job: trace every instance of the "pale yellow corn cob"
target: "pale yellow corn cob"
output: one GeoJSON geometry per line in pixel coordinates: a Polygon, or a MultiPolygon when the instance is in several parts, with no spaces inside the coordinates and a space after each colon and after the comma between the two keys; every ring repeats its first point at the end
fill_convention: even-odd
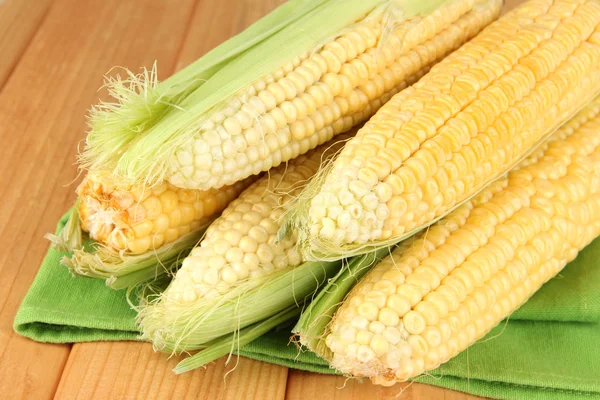
{"type": "Polygon", "coordinates": [[[108,176],[100,174],[89,174],[80,185],[77,190],[80,199],[79,206],[79,213],[82,229],[90,234],[90,237],[98,242],[118,251],[126,250],[133,254],[141,254],[176,240],[188,233],[198,230],[209,222],[211,217],[222,210],[246,187],[252,182],[252,178],[223,188],[205,191],[181,189],[165,182],[150,188],[132,187],[124,189],[115,185],[108,176]]]}
{"type": "Polygon", "coordinates": [[[348,135],[343,135],[335,139],[335,143],[327,143],[310,152],[300,156],[288,163],[272,170],[250,186],[223,211],[222,215],[211,224],[199,246],[193,249],[182,265],[168,291],[168,298],[178,301],[193,301],[199,298],[209,298],[226,291],[242,282],[270,274],[288,267],[295,267],[302,263],[301,255],[295,247],[296,241],[294,235],[276,243],[276,236],[281,224],[281,217],[289,204],[302,190],[305,185],[317,171],[323,161],[332,156],[341,148],[348,135]]]}
{"type": "Polygon", "coordinates": [[[292,225],[300,226],[299,238],[308,259],[327,257],[338,258],[368,250],[385,242],[396,240],[443,215],[510,168],[557,126],[566,120],[600,91],[600,2],[589,0],[533,0],[516,9],[488,27],[482,33],[438,64],[416,84],[393,97],[347,144],[323,180],[315,186],[304,217],[292,225]]]}
{"type": "Polygon", "coordinates": [[[460,352],[480,338],[522,304],[544,283],[555,275],[600,233],[600,98],[598,98],[554,134],[548,145],[540,149],[504,178],[491,185],[475,198],[460,207],[414,239],[407,240],[371,271],[351,292],[330,324],[325,343],[332,352],[330,363],[338,370],[356,376],[368,376],[376,383],[387,384],[408,379],[435,368],[460,352]]]}
{"type": "Polygon", "coordinates": [[[201,128],[191,143],[177,150],[171,160],[167,179],[176,186],[204,190],[229,184],[269,169],[298,156],[367,119],[392,96],[418,79],[435,63],[473,36],[498,15],[502,3],[498,0],[457,0],[448,2],[425,17],[399,22],[394,18],[402,18],[394,13],[382,12],[364,19],[319,48],[297,58],[233,98],[225,109],[215,111],[201,128]]]}

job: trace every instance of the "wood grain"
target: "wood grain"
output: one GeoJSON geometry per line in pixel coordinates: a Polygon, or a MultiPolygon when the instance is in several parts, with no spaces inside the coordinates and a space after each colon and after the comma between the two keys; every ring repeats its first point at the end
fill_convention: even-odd
{"type": "Polygon", "coordinates": [[[27,47],[47,12],[51,4],[52,0],[5,0],[0,2],[0,91],[27,47]]]}
{"type": "Polygon", "coordinates": [[[84,137],[86,109],[97,99],[97,88],[101,86],[104,73],[115,64],[137,69],[140,65],[151,65],[156,57],[172,69],[193,5],[193,0],[181,0],[175,3],[158,0],[133,1],[111,0],[101,1],[57,0],[24,53],[0,94],[0,190],[4,197],[0,205],[0,242],[4,250],[0,254],[0,397],[10,399],[51,399],[56,388],[70,349],[70,345],[45,345],[22,338],[13,333],[12,324],[16,310],[31,283],[48,245],[43,238],[44,233],[54,230],[56,221],[74,200],[73,186],[66,186],[76,178],[77,172],[73,165],[79,141],[84,137]]]}
{"type": "Polygon", "coordinates": [[[288,383],[286,393],[286,400],[361,400],[366,399],[389,400],[395,399],[408,400],[475,400],[481,398],[476,396],[432,386],[417,383],[405,384],[407,383],[397,384],[391,387],[383,387],[374,385],[367,379],[360,380],[350,379],[340,376],[325,375],[295,370],[291,370],[288,374],[288,383]]]}
{"type": "Polygon", "coordinates": [[[287,368],[260,362],[241,357],[232,359],[230,365],[225,366],[225,359],[219,359],[204,369],[198,369],[186,374],[176,375],[171,371],[180,359],[176,357],[167,360],[166,355],[154,352],[149,344],[129,342],[75,344],[56,394],[55,400],[114,399],[139,399],[154,400],[173,399],[190,400],[194,399],[229,400],[276,400],[284,398],[287,368]],[[234,372],[227,374],[234,367],[234,372]]]}

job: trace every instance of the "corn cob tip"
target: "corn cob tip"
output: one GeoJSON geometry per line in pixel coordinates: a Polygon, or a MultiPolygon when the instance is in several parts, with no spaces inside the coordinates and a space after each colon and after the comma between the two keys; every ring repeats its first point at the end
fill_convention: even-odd
{"type": "Polygon", "coordinates": [[[89,173],[77,189],[78,196],[78,212],[82,229],[89,234],[90,238],[117,252],[124,252],[128,255],[136,255],[155,250],[188,234],[203,229],[212,219],[218,213],[246,187],[256,178],[250,178],[228,187],[206,191],[180,189],[166,182],[150,187],[117,185],[115,179],[106,174],[89,173]]]}
{"type": "Polygon", "coordinates": [[[218,296],[198,298],[194,301],[186,301],[172,298],[167,290],[142,302],[138,308],[137,323],[142,333],[141,338],[152,342],[158,350],[174,354],[203,348],[212,341],[270,317],[291,306],[299,306],[314,295],[317,289],[336,273],[341,266],[339,262],[305,262],[294,268],[287,268],[241,282],[218,296]]]}
{"type": "Polygon", "coordinates": [[[123,185],[107,173],[89,172],[77,189],[78,198],[61,232],[57,235],[47,235],[56,250],[70,252],[70,256],[64,256],[61,262],[74,274],[104,279],[111,288],[119,289],[148,279],[152,279],[179,266],[182,259],[203,235],[206,228],[218,213],[239,193],[255,179],[253,177],[218,190],[204,191],[180,189],[166,183],[149,187],[123,185]]]}

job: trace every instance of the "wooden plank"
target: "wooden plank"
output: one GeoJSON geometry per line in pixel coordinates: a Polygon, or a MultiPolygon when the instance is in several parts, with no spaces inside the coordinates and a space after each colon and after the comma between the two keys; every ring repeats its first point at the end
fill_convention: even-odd
{"type": "Polygon", "coordinates": [[[53,0],[5,0],[0,2],[0,90],[10,75],[21,56],[30,42],[44,17],[52,1],[53,0]]]}
{"type": "Polygon", "coordinates": [[[176,356],[168,360],[166,355],[154,352],[150,344],[130,342],[100,342],[87,344],[75,344],[65,370],[55,398],[57,400],[109,399],[144,399],[148,400],[177,399],[185,400],[200,399],[245,400],[284,399],[285,385],[279,384],[286,380],[287,368],[243,358],[233,358],[229,366],[225,366],[225,359],[219,359],[205,369],[198,369],[182,375],[176,375],[171,371],[181,358],[176,356]],[[234,365],[234,372],[227,374],[234,365]]]}
{"type": "Polygon", "coordinates": [[[286,400],[324,399],[331,400],[360,400],[367,399],[390,400],[399,398],[403,400],[417,400],[434,399],[443,400],[476,400],[481,398],[476,396],[437,387],[417,383],[397,384],[391,387],[382,387],[371,384],[366,378],[361,381],[338,376],[319,374],[295,370],[291,370],[288,374],[288,382],[286,394],[286,400]]]}
{"type": "Polygon", "coordinates": [[[65,186],[75,180],[77,173],[74,163],[78,144],[85,134],[85,115],[89,105],[97,100],[97,88],[101,86],[104,73],[114,65],[127,66],[137,70],[140,65],[150,66],[156,58],[171,70],[193,7],[193,0],[181,0],[175,3],[161,0],[109,0],[101,1],[57,0],[19,62],[0,95],[0,190],[4,197],[0,205],[0,245],[5,251],[0,252],[0,373],[0,397],[14,399],[24,398],[41,399],[52,398],[70,350],[69,345],[44,345],[22,338],[13,333],[12,326],[14,315],[34,276],[48,246],[43,233],[54,230],[56,221],[74,200],[74,186],[65,186]]]}

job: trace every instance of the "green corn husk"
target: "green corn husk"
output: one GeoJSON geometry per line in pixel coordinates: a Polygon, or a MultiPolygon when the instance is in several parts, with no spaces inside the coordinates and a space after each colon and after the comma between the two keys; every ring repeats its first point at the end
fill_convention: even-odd
{"type": "MultiPolygon", "coordinates": [[[[92,129],[80,161],[83,167],[113,171],[124,184],[154,184],[164,179],[169,161],[177,149],[189,142],[208,118],[207,113],[222,106],[230,98],[244,89],[251,83],[265,76],[300,54],[313,50],[357,21],[371,13],[385,12],[390,5],[401,12],[401,18],[407,19],[428,13],[451,0],[425,0],[417,2],[406,0],[291,0],[252,26],[249,30],[220,46],[172,78],[151,88],[152,95],[146,95],[146,85],[142,84],[139,89],[131,90],[138,95],[126,95],[115,104],[91,113],[92,129]],[[144,109],[142,118],[130,109],[144,109]],[[137,101],[135,97],[150,97],[150,101],[137,101]],[[176,76],[184,73],[183,77],[176,76]]],[[[118,87],[127,92],[123,85],[117,84],[111,88],[118,87]]]]}
{"type": "Polygon", "coordinates": [[[203,349],[212,341],[222,336],[231,334],[258,322],[265,320],[294,305],[299,307],[313,296],[318,289],[342,267],[343,261],[334,262],[306,262],[297,267],[290,267],[268,276],[251,279],[239,285],[215,298],[202,299],[194,302],[178,302],[169,298],[169,289],[157,295],[148,297],[140,303],[138,310],[138,324],[142,333],[142,339],[151,341],[158,350],[176,354],[188,351],[203,349]]]}
{"type": "Polygon", "coordinates": [[[74,249],[79,249],[83,247],[84,239],[84,235],[81,229],[78,209],[80,201],[78,198],[73,207],[66,213],[67,220],[61,231],[56,235],[49,233],[45,234],[45,238],[51,241],[53,249],[59,252],[73,252],[74,249]]]}
{"type": "Polygon", "coordinates": [[[292,332],[298,337],[300,344],[326,360],[332,358],[328,356],[329,350],[321,339],[325,337],[327,327],[338,307],[357,282],[375,265],[392,251],[392,247],[385,247],[373,252],[356,257],[332,279],[328,283],[310,303],[302,313],[292,332]]]}
{"type": "Polygon", "coordinates": [[[302,309],[297,305],[292,305],[286,309],[262,321],[249,326],[231,334],[220,337],[209,344],[208,347],[189,357],[178,363],[172,372],[179,374],[201,367],[225,355],[235,353],[240,348],[261,336],[276,327],[298,316],[302,309]]]}
{"type": "Polygon", "coordinates": [[[208,224],[202,229],[188,234],[171,243],[166,244],[157,249],[143,254],[135,255],[130,254],[126,251],[119,252],[102,245],[90,239],[87,234],[81,231],[80,222],[76,204],[68,213],[68,219],[64,227],[58,235],[46,234],[46,238],[51,241],[53,248],[57,251],[67,253],[61,260],[61,264],[67,267],[74,276],[83,276],[105,280],[107,286],[117,290],[133,287],[147,281],[156,279],[163,274],[172,275],[179,267],[185,257],[201,239],[208,224]]]}

